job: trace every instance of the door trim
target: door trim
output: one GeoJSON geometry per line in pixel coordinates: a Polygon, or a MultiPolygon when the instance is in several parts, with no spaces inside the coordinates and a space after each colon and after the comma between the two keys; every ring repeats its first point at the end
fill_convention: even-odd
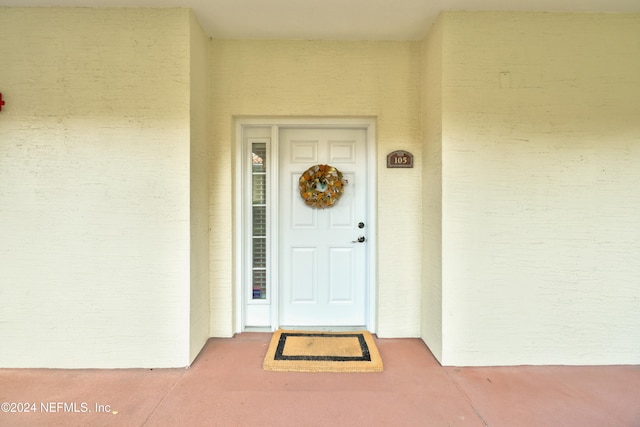
{"type": "MultiPolygon", "coordinates": [[[[310,118],[300,117],[248,117],[238,116],[234,118],[235,139],[234,208],[234,290],[235,302],[234,307],[235,315],[234,328],[237,333],[245,331],[245,287],[247,281],[245,247],[246,237],[244,191],[246,184],[243,150],[244,129],[251,127],[271,127],[271,141],[270,160],[273,170],[277,172],[278,136],[280,127],[293,128],[354,128],[366,130],[367,157],[367,217],[371,226],[366,245],[367,255],[367,300],[366,329],[373,333],[377,331],[377,180],[376,117],[314,117],[310,118]]],[[[270,305],[271,330],[277,330],[279,326],[278,287],[272,284],[278,283],[278,250],[279,246],[277,221],[272,221],[271,236],[269,247],[271,255],[269,265],[271,278],[270,305]]],[[[278,172],[271,174],[270,209],[273,215],[278,210],[278,172]]]]}

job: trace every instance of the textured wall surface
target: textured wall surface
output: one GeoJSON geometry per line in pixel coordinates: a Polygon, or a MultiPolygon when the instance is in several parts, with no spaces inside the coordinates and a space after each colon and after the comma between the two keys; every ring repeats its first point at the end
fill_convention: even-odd
{"type": "Polygon", "coordinates": [[[208,336],[230,336],[234,332],[233,221],[233,116],[366,116],[377,118],[378,191],[378,334],[383,337],[421,336],[445,365],[574,364],[640,363],[640,190],[640,15],[445,12],[424,42],[209,41],[188,9],[40,9],[0,8],[0,88],[7,103],[0,115],[0,367],[181,367],[191,362],[208,336]],[[415,169],[386,169],[385,154],[400,148],[415,154],[415,169]]]}
{"type": "Polygon", "coordinates": [[[229,336],[233,331],[232,223],[233,187],[232,179],[233,115],[276,116],[377,116],[378,200],[378,333],[382,336],[420,336],[421,231],[421,157],[420,124],[420,42],[240,41],[213,41],[212,61],[212,117],[213,121],[211,199],[211,272],[212,336],[229,336]],[[405,149],[415,154],[415,169],[386,169],[386,154],[396,149],[405,149]]]}
{"type": "Polygon", "coordinates": [[[444,15],[443,52],[443,296],[443,362],[452,365],[531,364],[617,364],[640,363],[640,182],[640,15],[509,13],[450,13],[444,15]]]}
{"type": "Polygon", "coordinates": [[[442,213],[442,140],[443,136],[442,121],[442,76],[443,36],[442,19],[438,19],[430,31],[429,36],[423,43],[422,70],[422,104],[423,166],[422,176],[423,188],[423,235],[422,284],[421,337],[438,360],[442,361],[442,213]]]}
{"type": "Polygon", "coordinates": [[[0,9],[1,90],[7,103],[0,114],[0,343],[0,367],[82,367],[183,366],[188,363],[189,347],[189,14],[188,10],[84,9],[4,9],[0,9]]]}
{"type": "Polygon", "coordinates": [[[191,13],[190,26],[190,140],[190,221],[191,228],[190,241],[191,252],[190,305],[190,351],[189,362],[193,361],[209,337],[209,307],[210,295],[209,272],[209,174],[209,147],[210,131],[209,127],[210,83],[210,52],[209,37],[205,34],[193,13],[191,13]]]}

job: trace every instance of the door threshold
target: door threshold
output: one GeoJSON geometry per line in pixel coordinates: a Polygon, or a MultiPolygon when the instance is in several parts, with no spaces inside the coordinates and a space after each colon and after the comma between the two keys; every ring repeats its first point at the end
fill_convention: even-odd
{"type": "Polygon", "coordinates": [[[269,333],[273,332],[271,328],[272,327],[245,327],[242,332],[262,332],[269,333]]]}
{"type": "Polygon", "coordinates": [[[320,332],[348,332],[368,330],[365,326],[280,326],[280,329],[287,330],[317,331],[320,332]]]}

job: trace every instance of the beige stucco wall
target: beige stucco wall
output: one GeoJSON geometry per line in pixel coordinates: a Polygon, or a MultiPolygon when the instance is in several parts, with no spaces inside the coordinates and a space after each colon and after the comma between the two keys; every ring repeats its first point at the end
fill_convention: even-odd
{"type": "Polygon", "coordinates": [[[209,38],[202,29],[194,14],[190,12],[190,48],[189,52],[190,64],[190,230],[191,271],[190,278],[190,349],[189,362],[193,361],[209,337],[209,307],[210,295],[209,272],[209,217],[208,213],[209,195],[209,167],[210,163],[209,150],[210,130],[209,126],[210,84],[210,51],[209,38]]]}
{"type": "Polygon", "coordinates": [[[234,305],[232,195],[233,117],[243,115],[258,116],[373,116],[377,117],[378,189],[378,332],[380,336],[420,336],[421,228],[421,172],[422,158],[420,134],[420,42],[260,41],[235,41],[213,40],[212,45],[212,161],[210,214],[211,218],[211,332],[213,336],[229,336],[234,332],[233,317],[234,305]],[[386,154],[396,149],[408,150],[415,155],[416,165],[415,169],[386,169],[386,154]]]}
{"type": "Polygon", "coordinates": [[[443,281],[442,272],[442,149],[443,129],[442,125],[443,83],[443,24],[440,17],[433,26],[423,44],[422,59],[422,102],[421,106],[423,150],[422,192],[423,204],[422,219],[423,223],[422,236],[423,243],[422,264],[422,276],[421,337],[438,360],[442,360],[442,285],[443,281]]]}
{"type": "MultiPolygon", "coordinates": [[[[175,9],[0,9],[1,88],[6,104],[0,114],[0,324],[0,367],[150,367],[183,366],[189,364],[190,262],[190,11],[175,9]]],[[[193,338],[209,332],[206,324],[193,338]]]]}
{"type": "Polygon", "coordinates": [[[640,15],[515,13],[448,13],[443,16],[442,169],[442,311],[443,363],[454,365],[535,364],[628,364],[640,362],[640,210],[640,15]]]}
{"type": "Polygon", "coordinates": [[[229,336],[234,332],[233,217],[233,116],[351,116],[377,118],[378,192],[378,334],[382,337],[422,337],[440,361],[447,365],[640,363],[640,262],[640,124],[640,15],[450,12],[440,17],[425,42],[209,41],[188,9],[42,9],[0,8],[0,88],[6,101],[0,121],[0,367],[181,367],[192,361],[208,336],[229,336]],[[385,155],[396,148],[414,153],[415,169],[386,169],[385,155]]]}

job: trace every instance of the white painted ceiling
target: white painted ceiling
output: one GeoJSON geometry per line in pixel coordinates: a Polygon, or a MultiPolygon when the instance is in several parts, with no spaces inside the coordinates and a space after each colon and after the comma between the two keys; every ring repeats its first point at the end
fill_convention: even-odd
{"type": "Polygon", "coordinates": [[[562,12],[640,12],[640,0],[0,0],[0,6],[126,7],[179,7],[193,9],[201,24],[209,35],[215,38],[248,39],[408,40],[422,39],[439,13],[445,10],[512,10],[562,12]]]}

